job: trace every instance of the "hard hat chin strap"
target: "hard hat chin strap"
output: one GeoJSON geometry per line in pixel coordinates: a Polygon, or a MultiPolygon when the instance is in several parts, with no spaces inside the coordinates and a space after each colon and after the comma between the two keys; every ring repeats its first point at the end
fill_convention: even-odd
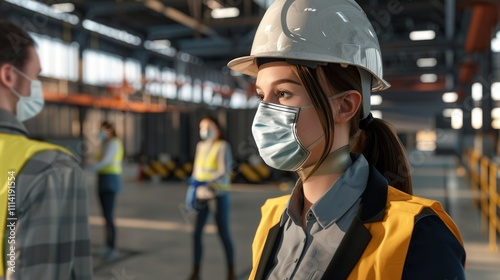
{"type": "Polygon", "coordinates": [[[358,67],[358,70],[360,75],[362,88],[363,104],[363,119],[367,118],[369,116],[371,108],[370,109],[371,103],[371,90],[372,80],[373,76],[367,71],[363,69],[358,67]]]}

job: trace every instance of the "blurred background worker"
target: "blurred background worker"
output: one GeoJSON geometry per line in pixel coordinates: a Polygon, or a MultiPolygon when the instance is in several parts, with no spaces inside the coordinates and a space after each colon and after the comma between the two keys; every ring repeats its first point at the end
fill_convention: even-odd
{"type": "Polygon", "coordinates": [[[0,243],[0,279],[92,279],[92,267],[91,263],[86,191],[83,173],[76,160],[69,151],[61,147],[29,139],[27,131],[22,122],[35,116],[42,110],[44,103],[41,83],[37,77],[41,70],[40,62],[33,39],[25,32],[11,23],[0,20],[0,183],[0,234],[14,238],[0,243]],[[9,231],[6,222],[10,225],[15,224],[15,232],[9,231]]]}
{"type": "Polygon", "coordinates": [[[197,211],[194,233],[194,261],[193,272],[189,279],[194,280],[200,279],[200,267],[203,250],[202,245],[202,237],[203,229],[207,221],[209,212],[209,206],[215,203],[215,218],[219,235],[224,247],[227,264],[227,279],[231,280],[235,279],[233,244],[230,229],[230,199],[228,190],[230,189],[230,176],[232,157],[229,144],[222,137],[222,131],[220,126],[215,118],[206,117],[201,120],[199,125],[201,141],[197,144],[192,179],[192,184],[196,186],[195,194],[196,198],[196,203],[195,207],[197,211]]]}
{"type": "Polygon", "coordinates": [[[122,189],[121,175],[122,173],[122,163],[124,152],[122,141],[118,137],[114,125],[107,121],[103,121],[100,126],[99,137],[102,142],[102,150],[98,157],[98,162],[89,168],[89,171],[98,171],[98,195],[104,219],[106,224],[105,228],[106,232],[106,247],[103,248],[100,253],[106,260],[111,261],[118,257],[118,251],[116,248],[116,228],[114,222],[114,211],[117,193],[122,189]]]}

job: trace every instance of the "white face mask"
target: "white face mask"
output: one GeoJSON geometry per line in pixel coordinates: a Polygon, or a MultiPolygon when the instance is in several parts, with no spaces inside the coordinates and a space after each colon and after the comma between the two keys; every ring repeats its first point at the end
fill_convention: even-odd
{"type": "Polygon", "coordinates": [[[41,81],[37,80],[33,80],[21,71],[14,67],[15,70],[22,76],[30,81],[30,96],[23,96],[14,89],[12,88],[10,89],[12,93],[16,95],[19,99],[16,105],[16,116],[20,122],[30,119],[35,116],[43,109],[44,103],[42,85],[41,81]]]}

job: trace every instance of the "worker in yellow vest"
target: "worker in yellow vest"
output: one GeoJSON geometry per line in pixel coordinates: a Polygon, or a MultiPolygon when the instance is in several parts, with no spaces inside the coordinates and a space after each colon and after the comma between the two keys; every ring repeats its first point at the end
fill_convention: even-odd
{"type": "Polygon", "coordinates": [[[87,205],[87,194],[84,175],[76,159],[68,150],[52,144],[31,140],[25,127],[22,122],[34,117],[42,110],[44,103],[41,83],[37,77],[42,69],[33,39],[26,32],[9,22],[0,20],[0,233],[3,238],[0,244],[0,279],[12,280],[17,279],[92,279],[92,261],[91,257],[87,205]]]}
{"type": "Polygon", "coordinates": [[[252,131],[260,155],[268,165],[277,169],[297,172],[299,178],[290,196],[268,200],[262,208],[262,217],[253,242],[253,267],[249,279],[464,279],[465,252],[458,228],[438,202],[413,196],[409,165],[402,145],[390,125],[370,114],[370,95],[372,91],[382,90],[391,86],[383,79],[381,51],[375,31],[362,9],[354,0],[275,0],[265,13],[256,32],[250,55],[229,61],[228,67],[235,71],[256,77],[256,91],[261,100],[253,120],[252,131]]]}
{"type": "Polygon", "coordinates": [[[227,267],[227,279],[232,280],[236,279],[234,266],[234,258],[233,243],[230,228],[230,202],[229,191],[231,183],[230,176],[232,160],[232,156],[229,144],[222,137],[222,130],[217,120],[211,117],[205,117],[200,121],[199,130],[201,141],[197,143],[193,169],[191,186],[195,185],[194,196],[194,201],[186,203],[194,202],[196,211],[196,217],[193,235],[194,247],[193,245],[194,253],[193,270],[189,280],[200,280],[200,268],[202,256],[202,239],[203,229],[207,221],[210,209],[213,208],[215,218],[218,229],[218,232],[224,247],[227,267]]]}
{"type": "Polygon", "coordinates": [[[98,191],[99,200],[103,216],[105,220],[105,224],[106,246],[101,250],[100,254],[108,261],[113,261],[118,257],[119,253],[116,247],[116,228],[114,222],[114,213],[116,197],[122,188],[121,176],[122,172],[122,162],[124,155],[124,150],[122,142],[118,137],[114,125],[107,121],[101,123],[98,135],[102,143],[102,150],[99,154],[97,163],[88,168],[89,171],[97,171],[98,191]]]}

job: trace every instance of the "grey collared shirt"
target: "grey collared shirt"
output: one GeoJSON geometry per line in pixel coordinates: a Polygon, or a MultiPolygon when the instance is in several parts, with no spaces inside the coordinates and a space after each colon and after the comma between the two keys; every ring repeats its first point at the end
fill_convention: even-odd
{"type": "MultiPolygon", "coordinates": [[[[90,248],[90,240],[88,219],[87,192],[83,173],[77,161],[72,157],[60,151],[50,150],[35,154],[27,161],[16,177],[16,212],[17,222],[15,230],[15,268],[9,270],[12,266],[6,265],[6,278],[10,280],[21,279],[60,279],[68,280],[72,279],[83,280],[92,279],[92,258],[90,248]]],[[[26,128],[10,112],[0,109],[0,138],[3,133],[27,136],[26,128]]],[[[8,165],[8,159],[3,158],[4,153],[0,148],[0,162],[8,165]]],[[[0,202],[0,206],[6,207],[6,202],[0,202]]],[[[3,239],[5,249],[11,247],[5,247],[7,239],[3,239]]]]}
{"type": "Polygon", "coordinates": [[[355,215],[359,206],[362,193],[365,189],[368,180],[369,164],[361,154],[355,161],[328,191],[315,203],[311,207],[306,214],[306,220],[305,231],[302,225],[303,187],[299,180],[292,193],[290,200],[281,220],[283,230],[277,251],[268,279],[321,279],[355,215]]]}

